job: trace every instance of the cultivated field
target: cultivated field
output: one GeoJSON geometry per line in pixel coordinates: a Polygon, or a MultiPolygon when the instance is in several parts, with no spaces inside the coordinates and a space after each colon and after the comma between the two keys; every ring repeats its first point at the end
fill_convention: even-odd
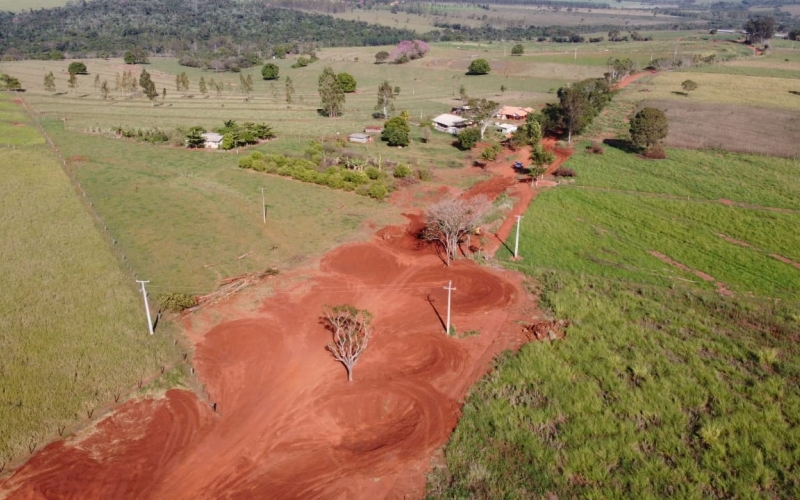
{"type": "Polygon", "coordinates": [[[668,150],[669,160],[647,161],[609,146],[601,156],[582,153],[582,143],[567,166],[576,170],[576,181],[539,194],[523,220],[520,253],[525,260],[508,265],[537,277],[544,304],[556,318],[571,321],[564,340],[527,344],[520,353],[499,363],[496,371],[475,387],[464,408],[463,417],[445,453],[448,467],[437,470],[429,484],[430,497],[530,498],[552,493],[560,497],[656,497],[763,496],[796,497],[800,492],[796,473],[800,396],[797,340],[800,336],[800,240],[795,229],[800,223],[800,172],[791,160],[723,153],[668,150]]]}
{"type": "Polygon", "coordinates": [[[489,10],[466,4],[437,3],[426,5],[427,11],[421,14],[403,12],[393,13],[388,9],[374,9],[366,10],[358,9],[332,14],[335,18],[362,21],[391,27],[411,29],[424,33],[435,30],[442,30],[434,23],[458,24],[473,27],[479,27],[488,23],[495,28],[526,26],[561,26],[570,27],[600,25],[626,25],[645,26],[686,20],[677,17],[664,15],[653,16],[652,9],[642,8],[632,5],[628,8],[606,9],[555,9],[531,6],[492,5],[489,10]]]}
{"type": "Polygon", "coordinates": [[[0,468],[10,460],[21,457],[62,433],[74,431],[74,422],[83,420],[119,398],[126,399],[139,380],[155,375],[160,367],[178,359],[171,340],[161,329],[156,336],[149,336],[141,302],[133,277],[123,274],[75,193],[61,166],[36,129],[9,96],[0,95],[0,214],[0,232],[4,235],[0,249],[0,272],[6,285],[0,300],[0,372],[3,381],[0,404],[0,468]]]}

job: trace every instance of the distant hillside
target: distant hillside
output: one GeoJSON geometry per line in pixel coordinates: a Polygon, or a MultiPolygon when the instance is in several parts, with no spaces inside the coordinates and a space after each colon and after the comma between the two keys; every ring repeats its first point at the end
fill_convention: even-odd
{"type": "Polygon", "coordinates": [[[267,53],[277,44],[307,44],[319,46],[354,46],[394,44],[402,40],[417,37],[413,31],[373,25],[363,22],[338,20],[326,15],[310,14],[273,7],[264,2],[225,0],[94,0],[69,3],[67,6],[16,13],[0,12],[0,54],[12,58],[44,57],[56,50],[73,56],[96,55],[120,55],[131,48],[140,47],[154,54],[179,54],[187,52],[208,52],[238,54],[244,51],[267,53]]]}

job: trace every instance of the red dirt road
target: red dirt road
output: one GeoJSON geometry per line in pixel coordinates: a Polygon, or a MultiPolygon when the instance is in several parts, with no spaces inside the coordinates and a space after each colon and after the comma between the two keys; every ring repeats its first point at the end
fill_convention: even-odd
{"type": "Polygon", "coordinates": [[[112,498],[185,499],[210,498],[342,498],[347,499],[422,498],[431,454],[445,443],[456,424],[467,389],[490,367],[492,358],[503,349],[519,347],[526,339],[517,319],[531,319],[531,307],[517,275],[484,268],[465,260],[447,268],[425,245],[420,247],[412,235],[419,222],[412,216],[408,227],[386,227],[370,242],[344,246],[325,255],[318,271],[305,270],[276,279],[280,290],[244,317],[237,305],[248,301],[241,296],[199,313],[188,333],[195,344],[195,364],[212,402],[217,402],[216,414],[190,392],[170,391],[166,398],[127,403],[86,432],[46,447],[0,486],[0,497],[13,499],[112,498]],[[345,371],[324,349],[331,335],[319,323],[324,304],[349,303],[374,313],[375,337],[354,370],[354,382],[347,383],[345,371]],[[446,293],[441,286],[453,280],[453,323],[460,332],[475,330],[481,334],[462,339],[445,337],[441,318],[446,314],[446,293]],[[208,331],[200,325],[217,323],[208,331]]]}

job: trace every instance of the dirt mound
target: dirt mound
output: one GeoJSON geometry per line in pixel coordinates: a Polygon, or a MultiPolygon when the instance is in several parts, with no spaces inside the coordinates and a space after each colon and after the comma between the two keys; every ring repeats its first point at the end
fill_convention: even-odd
{"type": "Polygon", "coordinates": [[[321,269],[326,272],[336,273],[359,279],[364,282],[378,284],[393,280],[402,270],[401,266],[396,257],[385,249],[371,243],[364,243],[345,246],[330,253],[322,260],[321,269]]]}

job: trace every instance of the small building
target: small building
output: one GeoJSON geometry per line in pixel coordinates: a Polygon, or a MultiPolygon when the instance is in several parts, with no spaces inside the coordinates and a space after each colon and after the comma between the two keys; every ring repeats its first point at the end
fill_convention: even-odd
{"type": "Polygon", "coordinates": [[[445,113],[433,118],[432,123],[435,129],[440,131],[449,133],[456,136],[460,130],[471,124],[471,121],[452,114],[445,113]]]}
{"type": "Polygon", "coordinates": [[[223,138],[224,137],[220,134],[212,132],[207,132],[202,134],[201,135],[205,141],[204,146],[205,148],[214,149],[219,149],[223,138]]]}
{"type": "Polygon", "coordinates": [[[367,133],[353,133],[348,136],[349,142],[360,143],[365,143],[372,142],[372,136],[367,133]]]}
{"type": "Polygon", "coordinates": [[[504,123],[497,123],[495,124],[500,132],[504,135],[512,134],[518,130],[518,126],[516,125],[504,123]]]}
{"type": "Polygon", "coordinates": [[[379,134],[383,132],[383,126],[381,125],[370,125],[365,127],[364,132],[367,134],[379,134]]]}
{"type": "Polygon", "coordinates": [[[522,120],[526,119],[527,115],[535,110],[531,108],[523,108],[511,106],[503,106],[498,112],[496,116],[501,119],[506,120],[522,120]]]}

